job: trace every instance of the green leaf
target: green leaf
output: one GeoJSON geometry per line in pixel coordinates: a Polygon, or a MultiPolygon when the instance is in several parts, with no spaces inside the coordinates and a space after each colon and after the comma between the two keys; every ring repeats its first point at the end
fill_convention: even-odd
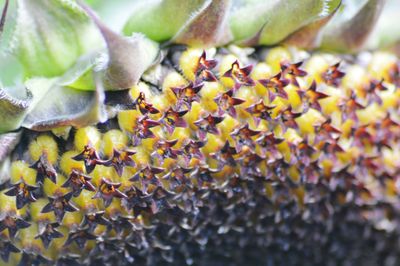
{"type": "Polygon", "coordinates": [[[227,43],[231,38],[228,22],[228,16],[231,5],[231,0],[215,0],[206,2],[201,9],[197,11],[197,13],[192,15],[190,19],[186,23],[172,39],[172,42],[184,44],[192,46],[209,47],[227,43]]]}
{"type": "MultiPolygon", "coordinates": [[[[109,0],[85,0],[84,2],[90,6],[94,10],[97,12],[105,24],[112,29],[118,32],[121,32],[126,22],[131,15],[133,10],[137,7],[138,1],[126,0],[111,1],[109,0]]],[[[131,33],[127,35],[133,35],[131,33]]]]}
{"type": "MultiPolygon", "coordinates": [[[[38,103],[34,105],[29,113],[25,118],[22,126],[33,130],[42,131],[48,130],[62,126],[73,126],[80,127],[100,122],[104,122],[107,117],[104,107],[104,92],[100,76],[95,74],[96,80],[96,91],[92,92],[73,89],[69,87],[62,86],[55,82],[51,85],[45,97],[42,97],[38,103]]],[[[28,87],[32,90],[36,90],[41,86],[40,82],[46,82],[46,79],[36,79],[31,82],[28,87]]]]}
{"type": "MultiPolygon", "coordinates": [[[[11,152],[19,142],[21,135],[21,131],[17,131],[19,132],[14,132],[2,134],[0,134],[0,162],[3,162],[4,160],[11,152]]],[[[1,184],[1,180],[0,182],[1,184]]]]}
{"type": "Polygon", "coordinates": [[[384,6],[384,0],[369,0],[365,1],[353,0],[346,0],[331,22],[330,22],[325,30],[321,47],[328,50],[333,50],[339,52],[356,52],[363,47],[369,35],[372,31],[384,6]]]}
{"type": "Polygon", "coordinates": [[[138,83],[139,80],[142,75],[156,60],[159,54],[159,48],[158,44],[146,38],[140,34],[135,34],[129,37],[119,35],[110,29],[102,23],[89,7],[82,5],[82,6],[93,20],[100,31],[105,41],[107,48],[107,52],[105,56],[103,65],[97,65],[95,70],[101,72],[104,76],[104,82],[106,90],[113,90],[126,89],[138,83]]]}
{"type": "Polygon", "coordinates": [[[191,18],[192,14],[196,14],[206,3],[211,1],[199,0],[182,1],[180,0],[150,0],[148,1],[137,1],[137,4],[133,7],[131,16],[124,27],[123,31],[125,35],[131,35],[136,32],[144,33],[149,38],[155,41],[162,42],[167,41],[174,37],[187,22],[191,18]]]}
{"type": "Polygon", "coordinates": [[[20,87],[15,88],[0,88],[0,133],[14,130],[18,129],[32,101],[33,97],[31,93],[27,89],[20,87]]]}
{"type": "Polygon", "coordinates": [[[59,78],[58,83],[59,85],[81,90],[95,90],[95,87],[93,74],[93,70],[99,58],[100,54],[96,52],[84,55],[78,59],[75,65],[70,68],[59,78]]]}
{"type": "Polygon", "coordinates": [[[322,35],[323,29],[329,22],[334,16],[336,12],[340,6],[341,0],[337,1],[337,6],[331,3],[330,8],[334,8],[334,10],[329,10],[326,12],[326,16],[322,16],[314,22],[311,23],[303,27],[289,35],[283,42],[285,44],[305,49],[314,49],[319,47],[322,39],[322,35]]]}
{"type": "Polygon", "coordinates": [[[295,0],[271,0],[267,1],[249,0],[235,0],[233,11],[231,18],[231,29],[236,42],[253,45],[273,45],[280,42],[296,31],[327,16],[333,12],[340,3],[340,1],[320,0],[305,0],[301,1],[295,0]]]}
{"type": "Polygon", "coordinates": [[[83,10],[73,0],[18,0],[16,29],[14,35],[14,53],[21,62],[25,72],[25,77],[40,76],[50,77],[60,75],[72,66],[81,55],[103,47],[104,43],[97,29],[83,10]]]}

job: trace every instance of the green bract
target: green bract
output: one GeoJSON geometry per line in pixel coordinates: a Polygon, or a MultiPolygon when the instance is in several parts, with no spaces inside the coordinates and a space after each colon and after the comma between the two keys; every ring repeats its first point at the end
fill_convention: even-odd
{"type": "MultiPolygon", "coordinates": [[[[10,44],[12,53],[3,53],[4,62],[14,62],[10,55],[14,55],[22,66],[23,74],[18,77],[26,79],[20,82],[25,84],[8,88],[0,88],[0,133],[18,129],[21,125],[27,128],[41,130],[67,125],[82,126],[101,121],[106,118],[103,106],[104,96],[103,87],[107,90],[117,90],[129,88],[137,83],[145,70],[154,62],[158,54],[158,44],[140,35],[136,35],[129,37],[119,35],[103,25],[89,9],[72,0],[40,0],[34,1],[18,0],[16,10],[17,16],[15,29],[10,44]]],[[[15,68],[14,64],[0,68],[9,71],[15,68]]]]}
{"type": "Polygon", "coordinates": [[[79,57],[91,51],[99,49],[104,45],[101,36],[93,23],[82,9],[74,1],[56,0],[18,0],[17,4],[17,22],[14,37],[15,44],[14,53],[22,64],[25,72],[25,77],[42,76],[50,77],[61,75],[73,65],[79,57]]]}

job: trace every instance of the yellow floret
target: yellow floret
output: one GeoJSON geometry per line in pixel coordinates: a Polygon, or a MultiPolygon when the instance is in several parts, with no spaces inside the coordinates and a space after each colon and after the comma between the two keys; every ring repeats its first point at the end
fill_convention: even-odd
{"type": "Polygon", "coordinates": [[[204,113],[205,112],[201,105],[202,104],[196,103],[198,102],[193,102],[191,108],[191,110],[185,115],[185,119],[190,129],[194,130],[198,130],[197,126],[193,123],[196,121],[201,118],[201,117],[204,113]]]}
{"type": "Polygon", "coordinates": [[[91,174],[92,178],[91,183],[97,187],[99,186],[103,177],[113,181],[114,179],[117,175],[114,168],[101,165],[97,165],[91,174]]]}
{"type": "Polygon", "coordinates": [[[322,73],[326,71],[329,67],[330,66],[326,58],[320,55],[314,55],[306,62],[305,66],[305,70],[308,72],[307,81],[311,84],[312,80],[314,80],[319,84],[323,81],[322,78],[322,73]]]}
{"type": "Polygon", "coordinates": [[[261,96],[265,96],[267,93],[267,88],[265,87],[257,81],[261,79],[271,78],[272,74],[273,74],[271,66],[263,62],[262,62],[255,65],[251,74],[251,78],[255,81],[256,84],[254,88],[258,95],[261,96]]]}
{"type": "Polygon", "coordinates": [[[85,145],[89,145],[96,149],[97,151],[100,147],[101,141],[101,135],[99,131],[94,127],[85,127],[77,130],[75,134],[74,142],[76,150],[81,151],[84,149],[85,145]]]}
{"type": "Polygon", "coordinates": [[[74,229],[78,228],[81,222],[82,222],[83,214],[82,212],[78,211],[74,212],[66,212],[63,218],[63,226],[64,226],[71,230],[74,229]]]}
{"type": "Polygon", "coordinates": [[[93,195],[94,196],[96,192],[94,192],[86,190],[82,190],[79,196],[75,197],[72,199],[76,207],[77,207],[84,213],[97,211],[99,208],[99,199],[93,199],[93,195]]]}
{"type": "Polygon", "coordinates": [[[389,71],[388,71],[392,66],[396,64],[397,60],[396,55],[385,52],[375,52],[368,66],[368,73],[374,78],[378,80],[382,79],[387,80],[389,80],[389,71]]]}
{"type": "Polygon", "coordinates": [[[164,78],[162,86],[163,93],[168,101],[171,105],[175,104],[177,100],[175,95],[171,88],[177,87],[181,87],[187,85],[188,82],[178,73],[176,72],[171,72],[164,78]]]}
{"type": "Polygon", "coordinates": [[[137,120],[141,117],[141,113],[139,111],[135,110],[125,110],[127,111],[122,111],[118,113],[118,119],[119,127],[123,130],[129,132],[133,132],[137,124],[137,120]]]}
{"type": "Polygon", "coordinates": [[[35,169],[30,168],[28,164],[26,162],[22,161],[15,161],[11,163],[11,168],[10,172],[11,176],[10,182],[14,184],[23,181],[27,184],[30,185],[35,185],[36,183],[36,177],[37,173],[35,169]]]}
{"type": "Polygon", "coordinates": [[[35,238],[38,233],[38,226],[35,222],[28,227],[23,229],[19,229],[19,236],[21,247],[22,248],[26,250],[34,250],[37,252],[44,253],[45,249],[42,242],[39,238],[35,238]]]}
{"type": "Polygon", "coordinates": [[[221,93],[225,91],[223,87],[220,83],[216,82],[206,82],[202,88],[199,93],[201,97],[201,104],[204,109],[210,112],[215,112],[218,110],[218,106],[214,99],[216,97],[221,93]]]}
{"type": "Polygon", "coordinates": [[[44,179],[43,190],[46,195],[51,196],[61,196],[69,192],[69,189],[67,188],[63,188],[62,185],[66,182],[66,178],[63,176],[59,174],[57,177],[57,182],[55,185],[50,179],[46,178],[44,179]]]}
{"type": "Polygon", "coordinates": [[[372,103],[365,108],[357,111],[356,113],[360,123],[363,124],[369,124],[383,119],[386,115],[386,113],[381,106],[380,106],[376,103],[372,103]]]}
{"type": "Polygon", "coordinates": [[[79,154],[79,152],[73,151],[67,151],[61,156],[60,163],[60,167],[64,174],[69,175],[72,171],[73,170],[77,170],[83,172],[85,172],[85,168],[84,163],[83,161],[77,161],[73,159],[72,158],[79,154]]]}
{"type": "MultiPolygon", "coordinates": [[[[232,78],[228,77],[223,77],[224,74],[230,69],[231,69],[233,63],[237,60],[239,59],[233,55],[230,54],[223,57],[219,65],[219,70],[220,82],[227,88],[232,88],[234,85],[234,81],[232,78]]],[[[241,64],[240,67],[243,67],[241,64]]]]}
{"type": "Polygon", "coordinates": [[[11,197],[4,194],[7,191],[0,191],[0,215],[15,214],[17,213],[16,205],[16,201],[15,197],[11,197]]]}
{"type": "Polygon", "coordinates": [[[189,50],[184,51],[181,56],[179,60],[179,64],[180,68],[185,76],[187,78],[191,81],[195,81],[195,71],[198,65],[199,59],[203,51],[200,49],[187,49],[189,50]]]}
{"type": "Polygon", "coordinates": [[[114,149],[118,150],[122,150],[123,149],[127,146],[128,142],[128,138],[126,134],[125,135],[122,131],[115,129],[113,129],[104,134],[103,137],[102,141],[103,147],[103,152],[105,156],[110,157],[113,155],[113,151],[114,149]]]}
{"type": "Polygon", "coordinates": [[[219,130],[221,134],[221,139],[224,139],[231,140],[231,136],[230,135],[239,125],[239,121],[235,119],[230,116],[226,115],[223,121],[217,125],[217,127],[219,130]]]}
{"type": "Polygon", "coordinates": [[[129,91],[129,93],[132,99],[134,100],[138,98],[140,93],[142,92],[144,93],[146,97],[151,97],[153,93],[151,92],[150,87],[150,86],[145,83],[141,82],[138,83],[138,84],[132,87],[129,91]]]}
{"type": "Polygon", "coordinates": [[[265,59],[267,63],[272,69],[272,73],[277,73],[281,70],[280,65],[281,62],[288,61],[290,62],[292,58],[290,51],[287,48],[283,47],[275,47],[270,50],[267,55],[265,59]]]}
{"type": "Polygon", "coordinates": [[[369,78],[365,69],[360,66],[356,65],[353,65],[346,69],[346,74],[343,78],[342,83],[343,89],[348,89],[343,92],[345,92],[348,90],[358,90],[362,89],[364,85],[365,86],[368,85],[369,78]]]}
{"type": "Polygon", "coordinates": [[[307,113],[303,114],[299,117],[295,119],[296,122],[299,127],[300,131],[303,135],[311,134],[315,133],[314,131],[314,127],[319,124],[324,123],[325,119],[320,112],[314,109],[310,108],[307,113]]]}
{"type": "Polygon", "coordinates": [[[40,222],[51,222],[55,220],[54,212],[42,213],[42,209],[49,203],[48,199],[42,198],[40,198],[30,204],[30,214],[32,218],[33,221],[40,222]]]}
{"type": "Polygon", "coordinates": [[[33,161],[35,161],[39,160],[40,156],[45,153],[47,156],[48,161],[52,164],[56,164],[58,157],[58,146],[54,138],[48,135],[41,135],[29,144],[29,153],[33,161]]]}

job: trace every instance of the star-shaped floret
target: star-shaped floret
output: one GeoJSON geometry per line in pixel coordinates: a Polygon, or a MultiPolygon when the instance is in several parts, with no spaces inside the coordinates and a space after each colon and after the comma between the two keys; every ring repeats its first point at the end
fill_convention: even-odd
{"type": "Polygon", "coordinates": [[[151,128],[155,127],[161,124],[160,122],[150,119],[149,119],[147,115],[144,115],[137,120],[137,123],[133,131],[134,131],[132,135],[132,140],[133,146],[137,146],[140,144],[142,139],[154,138],[155,136],[153,132],[152,133],[151,128]]]}
{"type": "Polygon", "coordinates": [[[282,156],[277,147],[278,144],[282,143],[285,139],[276,137],[274,133],[272,132],[269,132],[265,133],[256,140],[257,144],[260,146],[262,155],[266,157],[269,163],[273,161],[281,158],[282,156]]]}
{"type": "Polygon", "coordinates": [[[176,159],[174,160],[178,159],[178,154],[179,156],[182,152],[179,150],[171,148],[176,145],[178,141],[178,139],[170,140],[165,140],[161,139],[156,143],[154,147],[154,151],[151,155],[158,159],[161,163],[167,158],[176,159]]]}
{"type": "Polygon", "coordinates": [[[151,114],[156,114],[161,112],[157,109],[151,104],[147,102],[146,101],[145,95],[144,92],[140,92],[139,95],[135,101],[135,105],[138,106],[139,110],[143,115],[146,114],[150,113],[151,114]]]}
{"type": "Polygon", "coordinates": [[[191,108],[192,102],[197,101],[195,102],[200,102],[200,97],[198,93],[199,93],[204,84],[202,83],[194,83],[190,82],[188,85],[181,87],[175,87],[171,88],[177,99],[177,103],[176,105],[179,112],[182,108],[182,106],[186,106],[186,107],[189,111],[191,108]]]}
{"type": "Polygon", "coordinates": [[[278,96],[284,99],[288,99],[288,95],[284,88],[285,87],[290,83],[289,80],[288,80],[283,77],[281,72],[279,72],[279,73],[272,77],[268,79],[260,79],[259,82],[261,84],[265,87],[268,88],[272,88],[276,91],[274,93],[270,90],[268,91],[269,101],[273,102],[276,97],[277,96],[278,96]]]}
{"type": "Polygon", "coordinates": [[[199,58],[198,64],[195,71],[195,75],[197,80],[204,81],[217,81],[217,79],[213,73],[210,71],[217,65],[217,61],[213,59],[206,59],[206,53],[204,50],[202,54],[199,58]]]}
{"type": "Polygon", "coordinates": [[[122,201],[123,206],[128,210],[132,210],[134,211],[134,215],[138,215],[143,211],[149,209],[153,202],[151,194],[146,194],[140,189],[135,186],[133,186],[127,191],[126,192],[127,198],[124,198],[122,201]]]}
{"type": "Polygon", "coordinates": [[[335,140],[339,138],[341,133],[341,130],[331,124],[332,122],[330,118],[326,120],[322,123],[322,124],[314,126],[316,134],[316,142],[331,140],[335,140]]]}
{"type": "Polygon", "coordinates": [[[198,165],[200,166],[196,166],[192,172],[191,177],[196,179],[199,187],[201,188],[205,184],[213,183],[215,182],[213,176],[212,178],[212,174],[217,173],[220,171],[217,169],[210,168],[206,165],[198,165]]]}
{"type": "Polygon", "coordinates": [[[233,97],[233,89],[230,90],[216,97],[214,100],[218,105],[220,111],[218,112],[222,113],[225,111],[231,116],[236,119],[236,111],[235,106],[241,104],[245,102],[245,100],[238,98],[233,97]]]}
{"type": "Polygon", "coordinates": [[[82,190],[85,189],[89,191],[94,191],[96,190],[94,186],[90,181],[93,178],[85,174],[78,170],[73,169],[69,177],[66,181],[62,186],[63,188],[71,187],[73,191],[73,196],[76,196],[75,197],[79,196],[82,190]]]}
{"type": "Polygon", "coordinates": [[[244,178],[249,178],[250,175],[256,176],[260,176],[262,175],[259,167],[259,163],[266,159],[262,157],[257,154],[253,151],[251,150],[247,150],[246,153],[242,154],[239,159],[241,163],[240,172],[241,170],[241,176],[244,178]]]}
{"type": "Polygon", "coordinates": [[[3,261],[7,263],[9,260],[10,253],[18,253],[21,251],[16,247],[9,241],[0,241],[0,256],[3,261]]]}
{"type": "Polygon", "coordinates": [[[325,82],[328,85],[335,86],[335,87],[339,86],[340,83],[342,78],[345,76],[345,73],[339,70],[340,62],[339,62],[334,65],[329,67],[323,74],[322,72],[322,78],[325,82]]]}
{"type": "Polygon", "coordinates": [[[48,178],[54,183],[56,183],[57,172],[53,166],[49,161],[46,153],[43,153],[36,162],[33,165],[29,166],[37,171],[36,183],[42,183],[43,185],[44,179],[44,178],[48,178]]]}
{"type": "Polygon", "coordinates": [[[192,158],[196,158],[200,160],[200,161],[204,161],[205,159],[204,155],[200,149],[206,144],[206,141],[201,140],[197,140],[189,139],[183,147],[183,156],[187,164],[189,163],[192,158]]]}
{"type": "Polygon", "coordinates": [[[255,147],[255,142],[253,138],[261,133],[262,132],[250,129],[248,123],[246,123],[246,124],[236,129],[230,134],[234,140],[235,141],[235,145],[237,152],[241,151],[244,145],[254,149],[255,147]]]}
{"type": "Polygon", "coordinates": [[[289,75],[291,79],[292,84],[298,87],[299,87],[296,77],[303,77],[307,75],[307,72],[300,68],[303,63],[301,60],[300,62],[299,62],[292,64],[288,62],[281,62],[280,67],[281,65],[281,71],[283,76],[289,75]]]}
{"type": "Polygon", "coordinates": [[[52,197],[48,197],[49,203],[43,207],[42,211],[40,212],[45,213],[51,212],[53,211],[56,217],[57,222],[61,222],[65,214],[65,212],[74,212],[80,210],[75,206],[70,202],[70,201],[73,195],[73,192],[69,192],[64,195],[60,196],[52,197]]]}
{"type": "Polygon", "coordinates": [[[130,157],[135,154],[136,154],[136,152],[132,150],[124,150],[118,151],[120,150],[113,149],[113,156],[107,161],[105,163],[106,166],[113,166],[119,176],[121,176],[123,172],[124,167],[127,166],[133,167],[136,165],[134,160],[130,157]]]}
{"type": "Polygon", "coordinates": [[[71,232],[70,232],[66,241],[64,244],[65,247],[68,246],[74,242],[77,244],[80,249],[82,249],[84,248],[87,241],[96,239],[97,237],[91,233],[86,229],[78,229],[78,230],[71,232]]]}
{"type": "Polygon", "coordinates": [[[388,82],[392,83],[396,85],[396,87],[400,87],[400,64],[399,62],[395,62],[390,68],[388,72],[389,78],[388,82]]]}
{"type": "Polygon", "coordinates": [[[280,64],[282,73],[300,77],[303,77],[307,75],[307,72],[301,69],[300,68],[303,63],[304,62],[300,61],[296,63],[294,63],[292,64],[287,62],[283,62],[280,64]]]}
{"type": "Polygon", "coordinates": [[[4,193],[6,194],[4,195],[11,196],[15,196],[16,198],[16,205],[17,209],[21,209],[22,208],[28,203],[36,201],[36,199],[34,195],[33,196],[33,191],[37,190],[39,188],[35,186],[31,186],[27,184],[23,181],[21,181],[11,186],[13,187],[4,193]]]}
{"type": "Polygon", "coordinates": [[[299,117],[304,113],[300,112],[295,112],[293,111],[291,106],[288,106],[286,109],[280,110],[279,115],[279,117],[281,121],[281,123],[285,130],[288,128],[293,128],[297,129],[298,127],[297,122],[294,120],[299,117]]]}
{"type": "Polygon", "coordinates": [[[26,265],[32,266],[49,265],[51,262],[51,260],[39,254],[37,254],[34,252],[23,250],[21,258],[19,262],[18,266],[28,266],[26,265]]]}
{"type": "Polygon", "coordinates": [[[152,201],[151,210],[152,214],[155,214],[159,212],[163,209],[167,209],[171,208],[171,205],[168,199],[170,199],[174,194],[169,192],[163,188],[162,187],[158,187],[151,193],[152,197],[152,201]]]}
{"type": "Polygon", "coordinates": [[[104,161],[100,159],[100,158],[95,148],[89,145],[85,145],[83,151],[79,154],[71,158],[74,160],[79,161],[83,161],[85,166],[86,172],[88,174],[90,174],[94,169],[96,165],[100,165],[104,164],[104,161]]]}
{"type": "Polygon", "coordinates": [[[317,85],[315,81],[315,79],[310,86],[307,91],[297,90],[299,91],[297,91],[301,98],[305,97],[309,100],[308,101],[304,100],[303,102],[305,102],[308,104],[307,108],[311,108],[310,107],[319,111],[321,111],[321,107],[318,101],[325,98],[329,97],[330,96],[326,94],[317,90],[317,85]]]}
{"type": "Polygon", "coordinates": [[[154,166],[147,165],[136,173],[136,174],[131,177],[130,181],[131,181],[135,182],[140,180],[142,184],[142,191],[147,192],[147,187],[150,183],[157,186],[161,186],[161,183],[156,175],[162,173],[164,170],[164,168],[152,167],[154,166]]]}
{"type": "Polygon", "coordinates": [[[229,141],[226,141],[223,147],[218,151],[214,153],[211,153],[210,156],[218,161],[218,168],[221,169],[226,165],[233,166],[231,167],[236,166],[236,161],[234,157],[237,153],[237,151],[235,147],[231,147],[229,141]]]}
{"type": "Polygon", "coordinates": [[[307,141],[302,141],[302,142],[294,144],[295,143],[289,143],[289,146],[292,150],[292,154],[294,154],[297,158],[297,160],[303,164],[303,165],[308,166],[311,164],[311,161],[313,157],[313,155],[316,151],[316,148],[315,148],[307,143],[307,141]]]}
{"type": "Polygon", "coordinates": [[[169,189],[173,190],[177,187],[183,185],[191,187],[191,182],[190,177],[186,175],[191,172],[193,168],[185,168],[180,166],[176,166],[167,173],[163,178],[164,179],[168,180],[169,188],[169,189]]]}
{"type": "Polygon", "coordinates": [[[238,61],[236,59],[236,61],[232,63],[231,67],[228,71],[224,73],[223,77],[229,77],[233,79],[235,83],[234,86],[234,91],[236,91],[242,86],[254,86],[255,82],[250,78],[250,74],[253,68],[252,64],[242,68],[241,68],[238,61]]]}
{"type": "Polygon", "coordinates": [[[352,91],[350,96],[348,99],[344,99],[339,105],[342,112],[342,120],[345,121],[348,119],[355,120],[353,121],[358,121],[358,117],[356,113],[357,110],[360,110],[365,108],[365,107],[359,100],[356,95],[354,91],[352,91]]]}
{"type": "Polygon", "coordinates": [[[384,80],[385,79],[377,80],[374,79],[370,81],[369,86],[367,86],[363,92],[365,98],[366,97],[368,99],[368,103],[370,104],[375,101],[376,102],[379,104],[382,104],[382,100],[378,93],[379,92],[383,91],[387,91],[389,89],[383,84],[384,80]]]}
{"type": "Polygon", "coordinates": [[[49,223],[41,225],[39,225],[39,233],[36,237],[35,235],[35,239],[40,238],[42,241],[45,248],[47,248],[50,246],[49,245],[54,238],[62,238],[64,235],[55,229],[56,228],[60,226],[60,224],[56,222],[54,223],[49,223]]]}
{"type": "Polygon", "coordinates": [[[166,128],[169,134],[172,134],[175,128],[175,127],[179,127],[183,128],[187,127],[187,123],[186,123],[185,119],[181,118],[188,112],[188,110],[176,111],[171,107],[169,109],[165,111],[163,116],[160,120],[161,122],[166,128]]]}
{"type": "Polygon", "coordinates": [[[121,183],[115,183],[103,177],[101,180],[98,190],[94,196],[93,195],[94,200],[96,198],[102,198],[105,207],[108,207],[111,203],[114,198],[125,198],[128,196],[122,192],[118,189],[121,185],[121,183]]]}
{"type": "Polygon", "coordinates": [[[224,118],[225,117],[216,115],[208,114],[208,115],[194,122],[194,124],[198,127],[199,131],[198,130],[199,137],[200,139],[204,139],[207,133],[215,134],[219,134],[219,130],[216,126],[224,120],[224,118]]]}
{"type": "Polygon", "coordinates": [[[254,121],[257,126],[259,125],[261,119],[268,121],[273,121],[271,114],[272,110],[277,106],[271,106],[265,105],[264,101],[261,99],[256,103],[246,108],[245,110],[252,115],[254,121]]]}
{"type": "Polygon", "coordinates": [[[103,211],[97,211],[99,212],[89,213],[85,214],[80,226],[82,228],[88,227],[87,228],[89,232],[93,232],[97,226],[98,225],[110,225],[110,221],[104,217],[105,212],[103,211]]]}
{"type": "Polygon", "coordinates": [[[226,194],[228,198],[229,199],[235,196],[235,195],[248,194],[249,192],[247,188],[247,181],[242,179],[237,175],[233,175],[223,186],[223,190],[226,194]]]}
{"type": "Polygon", "coordinates": [[[10,238],[14,238],[18,230],[26,228],[30,226],[30,223],[26,222],[25,220],[15,216],[7,215],[0,221],[0,232],[1,232],[6,229],[8,229],[9,234],[10,238]]]}

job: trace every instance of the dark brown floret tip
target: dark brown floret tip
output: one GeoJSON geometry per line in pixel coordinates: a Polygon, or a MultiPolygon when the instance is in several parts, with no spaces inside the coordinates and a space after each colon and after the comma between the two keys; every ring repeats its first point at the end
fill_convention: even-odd
{"type": "Polygon", "coordinates": [[[38,183],[42,183],[43,185],[44,179],[44,178],[48,178],[54,183],[56,183],[57,172],[56,171],[52,164],[48,161],[47,154],[43,153],[40,157],[31,167],[32,168],[36,170],[37,170],[37,175],[36,182],[38,183]]]}
{"type": "Polygon", "coordinates": [[[43,213],[54,212],[55,216],[56,216],[57,222],[61,222],[65,214],[65,212],[75,212],[80,210],[74,205],[70,201],[74,193],[70,192],[63,195],[52,197],[48,197],[49,203],[43,207],[44,208],[40,211],[43,213]]]}
{"type": "Polygon", "coordinates": [[[10,238],[14,238],[18,230],[26,228],[30,226],[31,224],[25,221],[24,219],[13,216],[8,216],[8,215],[1,219],[0,221],[0,232],[1,232],[7,228],[10,238]]]}
{"type": "Polygon", "coordinates": [[[25,205],[30,203],[36,201],[36,199],[33,192],[38,189],[38,188],[39,187],[27,185],[22,181],[12,185],[11,189],[5,192],[5,195],[9,196],[16,197],[16,205],[17,209],[22,209],[25,205]]]}
{"type": "Polygon", "coordinates": [[[77,161],[83,161],[85,166],[86,172],[88,174],[90,174],[94,169],[96,165],[100,165],[104,163],[100,158],[95,148],[89,145],[85,145],[85,146],[82,152],[71,159],[73,159],[77,161]]]}
{"type": "Polygon", "coordinates": [[[241,68],[238,61],[236,61],[232,63],[231,67],[228,71],[223,74],[223,77],[228,77],[233,79],[235,83],[233,89],[235,91],[236,91],[242,86],[254,86],[255,84],[254,80],[250,77],[250,73],[252,72],[253,66],[251,65],[246,66],[241,68]]]}
{"type": "Polygon", "coordinates": [[[40,230],[39,228],[39,234],[34,238],[40,238],[45,248],[48,248],[52,240],[56,238],[62,238],[64,235],[55,229],[61,225],[57,222],[55,223],[49,223],[41,226],[40,230]]]}
{"type": "Polygon", "coordinates": [[[105,178],[102,178],[98,190],[94,196],[93,195],[94,200],[95,198],[99,198],[103,199],[104,206],[107,207],[109,206],[114,198],[124,198],[128,197],[122,192],[118,189],[121,185],[121,183],[114,183],[109,180],[105,178]]]}

